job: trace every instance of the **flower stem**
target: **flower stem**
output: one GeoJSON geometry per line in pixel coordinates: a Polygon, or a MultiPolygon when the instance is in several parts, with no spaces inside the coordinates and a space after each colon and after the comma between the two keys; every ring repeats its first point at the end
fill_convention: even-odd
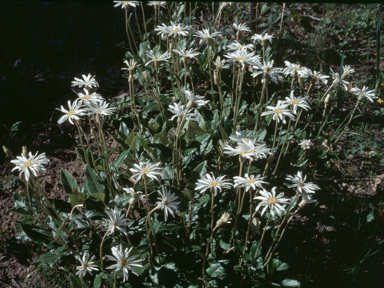
{"type": "Polygon", "coordinates": [[[262,243],[265,235],[265,233],[267,229],[266,229],[269,223],[271,217],[271,213],[269,213],[269,214],[266,225],[265,226],[263,230],[263,232],[257,249],[253,260],[250,265],[248,269],[252,266],[254,262],[257,258],[262,243]]]}
{"type": "Polygon", "coordinates": [[[109,226],[105,234],[102,239],[100,246],[99,253],[101,261],[101,264],[102,272],[104,272],[103,260],[102,255],[102,249],[105,239],[108,234],[110,230],[110,228],[109,226]]]}

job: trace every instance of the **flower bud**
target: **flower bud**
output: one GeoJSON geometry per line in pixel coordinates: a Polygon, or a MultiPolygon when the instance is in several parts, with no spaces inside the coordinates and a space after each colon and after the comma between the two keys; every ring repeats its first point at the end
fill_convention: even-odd
{"type": "Polygon", "coordinates": [[[217,70],[214,70],[214,84],[218,86],[220,85],[220,81],[219,77],[218,72],[217,70]]]}
{"type": "Polygon", "coordinates": [[[150,79],[146,71],[143,71],[142,73],[145,79],[149,84],[150,80],[150,79]]]}
{"type": "Polygon", "coordinates": [[[28,156],[27,146],[22,146],[22,153],[25,157],[29,157],[28,156]]]}
{"type": "Polygon", "coordinates": [[[189,67],[189,75],[192,79],[193,75],[193,71],[192,67],[189,67]]]}
{"type": "Polygon", "coordinates": [[[216,223],[216,225],[215,229],[218,228],[222,227],[224,224],[229,223],[227,224],[231,223],[230,220],[231,220],[230,215],[230,214],[226,212],[224,212],[221,217],[216,223]]]}
{"type": "Polygon", "coordinates": [[[12,153],[10,149],[9,149],[5,146],[4,145],[2,146],[3,150],[7,156],[13,159],[14,159],[13,153],[12,153]]]}
{"type": "Polygon", "coordinates": [[[259,219],[257,218],[252,218],[251,222],[250,229],[252,235],[256,234],[261,235],[260,230],[260,223],[261,223],[259,219]]]}

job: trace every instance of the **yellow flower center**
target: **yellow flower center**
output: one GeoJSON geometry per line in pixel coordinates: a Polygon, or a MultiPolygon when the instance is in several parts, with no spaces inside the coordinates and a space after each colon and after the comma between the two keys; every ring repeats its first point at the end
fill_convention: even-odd
{"type": "Polygon", "coordinates": [[[69,110],[67,114],[70,116],[72,116],[75,112],[72,110],[70,110],[70,112],[69,110]]]}
{"type": "Polygon", "coordinates": [[[246,59],[243,57],[239,57],[238,56],[237,61],[244,61],[246,59]]]}
{"type": "Polygon", "coordinates": [[[112,226],[117,226],[119,225],[115,222],[111,223],[114,225],[112,226]]]}
{"type": "Polygon", "coordinates": [[[240,150],[239,153],[241,155],[247,154],[247,152],[245,151],[240,150]]]}
{"type": "Polygon", "coordinates": [[[380,104],[384,102],[384,100],[383,99],[379,99],[376,101],[380,104]]]}
{"type": "Polygon", "coordinates": [[[32,161],[31,160],[29,161],[24,163],[24,167],[28,167],[32,165],[32,161]]]}
{"type": "Polygon", "coordinates": [[[95,111],[100,114],[102,114],[102,111],[100,110],[95,111]]]}
{"type": "Polygon", "coordinates": [[[247,179],[245,180],[249,183],[254,183],[255,181],[255,179],[247,179]]]}
{"type": "Polygon", "coordinates": [[[305,185],[305,184],[301,182],[297,184],[301,187],[304,187],[305,185]]]}
{"type": "Polygon", "coordinates": [[[268,73],[270,73],[272,70],[269,68],[264,68],[264,70],[268,73]]]}
{"type": "Polygon", "coordinates": [[[168,201],[167,200],[163,200],[163,203],[166,207],[168,205],[168,201]]]}
{"type": "Polygon", "coordinates": [[[216,187],[220,185],[216,182],[210,182],[210,186],[212,187],[216,187]]]}
{"type": "Polygon", "coordinates": [[[171,32],[176,33],[180,32],[179,31],[179,29],[175,29],[171,32]]]}
{"type": "Polygon", "coordinates": [[[156,61],[160,61],[160,58],[156,57],[155,59],[156,61]]]}
{"type": "Polygon", "coordinates": [[[122,260],[120,260],[120,265],[123,267],[127,266],[128,262],[124,259],[122,260]]]}
{"type": "Polygon", "coordinates": [[[92,97],[90,95],[86,95],[85,97],[84,95],[84,99],[88,100],[92,97]]]}
{"type": "Polygon", "coordinates": [[[294,68],[293,66],[293,70],[298,71],[300,70],[300,67],[295,66],[294,68]]]}
{"type": "Polygon", "coordinates": [[[318,79],[316,78],[320,78],[316,75],[313,75],[313,78],[318,79]]]}
{"type": "Polygon", "coordinates": [[[88,266],[88,265],[84,263],[83,265],[82,265],[85,270],[88,266]]]}
{"type": "Polygon", "coordinates": [[[188,55],[187,54],[183,54],[184,57],[187,58],[188,58],[188,55]]]}
{"type": "Polygon", "coordinates": [[[276,197],[272,197],[268,199],[268,202],[271,204],[277,203],[277,198],[276,197]]]}
{"type": "Polygon", "coordinates": [[[274,110],[274,112],[278,114],[283,112],[282,109],[278,109],[274,110]]]}
{"type": "Polygon", "coordinates": [[[135,192],[133,192],[132,195],[135,199],[138,199],[139,198],[139,194],[135,192]]]}
{"type": "Polygon", "coordinates": [[[144,174],[148,174],[150,172],[149,169],[144,168],[144,170],[143,168],[141,172],[144,174]]]}
{"type": "Polygon", "coordinates": [[[294,104],[298,104],[300,103],[296,100],[292,100],[291,103],[294,104]]]}
{"type": "Polygon", "coordinates": [[[245,47],[244,45],[240,45],[239,48],[241,49],[245,47]]]}

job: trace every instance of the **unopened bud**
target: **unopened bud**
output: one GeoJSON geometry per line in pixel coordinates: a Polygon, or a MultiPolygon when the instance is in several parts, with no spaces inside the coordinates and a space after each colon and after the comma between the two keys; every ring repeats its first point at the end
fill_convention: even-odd
{"type": "Polygon", "coordinates": [[[226,212],[224,212],[221,217],[216,223],[216,225],[215,229],[218,228],[222,227],[224,224],[229,223],[227,224],[231,223],[230,220],[231,220],[230,215],[230,214],[226,212]]]}
{"type": "Polygon", "coordinates": [[[10,149],[9,149],[5,146],[4,145],[2,146],[3,150],[7,156],[13,159],[14,159],[13,153],[12,153],[10,149]]]}
{"type": "Polygon", "coordinates": [[[214,81],[215,85],[219,86],[220,85],[220,81],[219,77],[218,72],[217,70],[214,70],[214,81]]]}
{"type": "Polygon", "coordinates": [[[150,79],[146,71],[143,71],[142,73],[144,77],[147,82],[150,82],[150,79]]]}
{"type": "Polygon", "coordinates": [[[129,205],[133,205],[131,206],[135,205],[135,204],[137,201],[138,200],[134,197],[132,197],[129,201],[129,205]]]}
{"type": "Polygon", "coordinates": [[[327,108],[330,102],[331,95],[329,94],[327,94],[325,100],[324,99],[325,107],[326,108],[327,108]]]}
{"type": "Polygon", "coordinates": [[[250,229],[252,235],[256,234],[260,235],[261,234],[260,231],[260,223],[261,223],[259,219],[257,218],[252,218],[251,222],[250,229]]]}
{"type": "Polygon", "coordinates": [[[28,155],[27,146],[22,146],[22,153],[27,159],[28,155]]]}
{"type": "Polygon", "coordinates": [[[90,130],[91,134],[95,139],[97,135],[95,130],[92,128],[90,130]]]}
{"type": "Polygon", "coordinates": [[[129,75],[128,79],[128,83],[133,83],[133,79],[132,75],[129,75]]]}
{"type": "Polygon", "coordinates": [[[192,67],[189,67],[189,75],[192,79],[193,75],[193,71],[192,67]]]}

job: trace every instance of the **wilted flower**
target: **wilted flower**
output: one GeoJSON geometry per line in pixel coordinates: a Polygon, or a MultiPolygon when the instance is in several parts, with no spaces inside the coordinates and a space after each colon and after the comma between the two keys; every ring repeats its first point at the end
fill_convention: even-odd
{"type": "Polygon", "coordinates": [[[275,106],[277,107],[269,106],[267,106],[267,108],[273,110],[271,111],[264,112],[260,115],[263,116],[270,114],[274,114],[273,116],[273,120],[277,121],[279,124],[279,122],[281,119],[284,124],[286,123],[285,119],[284,115],[285,116],[289,117],[292,121],[295,121],[295,117],[291,114],[292,110],[287,109],[287,104],[284,103],[280,101],[277,102],[279,103],[275,106]]]}
{"type": "Polygon", "coordinates": [[[159,181],[156,175],[160,175],[160,173],[161,172],[157,171],[162,169],[158,167],[161,163],[152,164],[148,162],[141,162],[138,164],[133,164],[133,165],[135,169],[131,168],[130,171],[134,173],[135,173],[132,177],[137,181],[138,181],[143,177],[145,176],[154,180],[159,181]]]}
{"type": "Polygon", "coordinates": [[[365,97],[367,99],[373,103],[374,102],[373,99],[377,99],[379,97],[375,94],[374,90],[368,90],[368,87],[365,86],[361,89],[355,87],[350,90],[353,94],[353,95],[358,96],[358,99],[361,99],[365,97]]]}
{"type": "Polygon", "coordinates": [[[30,151],[29,153],[29,158],[25,157],[25,155],[17,156],[16,159],[11,160],[11,164],[12,163],[17,166],[13,168],[12,171],[17,170],[21,171],[20,172],[19,177],[21,178],[24,173],[25,180],[28,182],[30,177],[31,172],[36,178],[39,174],[45,174],[46,170],[44,166],[42,165],[46,165],[51,161],[46,157],[45,153],[38,155],[38,151],[34,156],[30,151]]]}
{"type": "Polygon", "coordinates": [[[89,260],[90,255],[88,253],[84,253],[82,258],[81,259],[79,255],[76,255],[75,257],[81,264],[81,266],[77,266],[76,269],[79,271],[75,274],[84,277],[88,271],[92,276],[92,270],[98,271],[98,269],[96,265],[94,264],[93,259],[95,258],[94,254],[89,260]]]}
{"type": "Polygon", "coordinates": [[[110,224],[108,225],[109,233],[107,234],[113,234],[115,230],[115,228],[119,230],[128,236],[128,234],[126,230],[122,227],[129,225],[128,221],[130,220],[126,219],[125,220],[125,215],[123,214],[115,208],[114,210],[110,211],[106,210],[104,211],[109,217],[109,219],[105,218],[102,219],[108,222],[106,223],[110,224]]]}
{"type": "Polygon", "coordinates": [[[58,123],[59,124],[61,124],[67,120],[73,125],[75,123],[71,120],[80,120],[80,117],[78,116],[83,116],[86,114],[86,110],[81,108],[81,106],[82,104],[78,102],[80,101],[74,101],[74,103],[72,105],[69,99],[68,102],[68,110],[64,109],[64,108],[61,104],[61,108],[56,108],[56,110],[58,110],[66,114],[59,118],[58,123]]]}
{"type": "Polygon", "coordinates": [[[214,195],[216,196],[218,190],[222,191],[222,189],[228,189],[232,187],[232,185],[229,180],[223,180],[225,176],[220,176],[216,178],[214,176],[207,173],[204,178],[202,175],[201,177],[196,184],[195,190],[200,190],[200,193],[202,193],[209,189],[213,188],[214,195]]]}
{"type": "Polygon", "coordinates": [[[314,145],[312,141],[309,139],[303,139],[299,144],[303,150],[310,149],[312,145],[313,146],[314,145]]]}
{"type": "Polygon", "coordinates": [[[229,224],[231,223],[230,219],[231,221],[231,215],[228,213],[226,212],[225,211],[216,223],[216,225],[214,229],[214,230],[221,227],[225,224],[229,224]]]}
{"type": "Polygon", "coordinates": [[[72,81],[72,87],[77,86],[81,89],[84,85],[84,88],[91,89],[94,87],[99,87],[99,85],[95,79],[94,80],[95,76],[90,75],[89,73],[88,76],[84,75],[82,75],[83,79],[81,79],[74,77],[75,81],[72,81]]]}
{"type": "MultiPolygon", "coordinates": [[[[140,200],[141,201],[144,203],[146,203],[146,200],[144,196],[141,191],[135,191],[133,188],[129,187],[127,188],[123,188],[124,191],[132,196],[131,201],[132,199],[132,204],[130,200],[130,204],[133,205],[137,202],[140,203],[140,200]]],[[[139,207],[140,207],[140,205],[139,203],[139,207]]]]}
{"type": "Polygon", "coordinates": [[[128,270],[130,270],[133,274],[138,275],[138,274],[133,271],[132,266],[139,267],[144,267],[140,264],[139,263],[143,261],[141,260],[133,260],[138,257],[138,255],[134,255],[130,257],[129,256],[130,253],[133,247],[132,246],[129,250],[126,247],[123,253],[123,248],[121,244],[119,246],[113,247],[112,248],[112,254],[115,256],[107,255],[106,256],[107,258],[112,261],[116,261],[118,263],[106,268],[109,269],[114,269],[117,271],[123,269],[123,281],[124,283],[128,279],[129,275],[128,274],[128,270]]]}
{"type": "Polygon", "coordinates": [[[114,3],[117,3],[113,6],[116,7],[121,6],[122,10],[124,8],[128,8],[128,6],[137,7],[135,6],[139,5],[139,1],[114,1],[114,3]]]}
{"type": "Polygon", "coordinates": [[[129,62],[126,60],[124,60],[124,62],[127,66],[127,68],[125,67],[120,69],[123,70],[134,71],[136,67],[140,66],[141,65],[137,63],[134,59],[130,59],[129,62]]]}
{"type": "MultiPolygon", "coordinates": [[[[334,85],[339,84],[341,81],[341,85],[342,83],[344,89],[347,91],[348,89],[349,82],[343,79],[346,77],[340,77],[340,76],[338,72],[335,72],[331,69],[333,68],[330,68],[332,77],[334,79],[333,82],[334,85]]],[[[343,73],[343,75],[349,75],[344,73],[343,73]]]]}
{"type": "Polygon", "coordinates": [[[215,66],[217,70],[221,70],[225,68],[229,68],[229,66],[224,64],[226,63],[226,60],[225,59],[221,60],[220,56],[217,56],[216,60],[214,61],[213,62],[213,63],[215,66]]]}
{"type": "Polygon", "coordinates": [[[310,98],[308,96],[302,97],[301,96],[297,97],[294,96],[294,90],[292,90],[290,94],[290,97],[286,97],[284,103],[290,105],[293,107],[293,113],[296,114],[297,110],[298,106],[299,107],[306,110],[311,109],[311,108],[307,102],[305,101],[310,98]]]}
{"type": "Polygon", "coordinates": [[[261,178],[260,174],[256,175],[248,175],[246,172],[244,179],[243,177],[235,176],[234,179],[234,183],[235,183],[234,187],[239,186],[239,187],[243,187],[247,188],[244,190],[247,191],[251,188],[254,190],[258,187],[263,189],[264,188],[260,185],[263,184],[269,184],[269,183],[262,180],[266,178],[266,176],[262,177],[261,178]]]}
{"type": "Polygon", "coordinates": [[[271,192],[269,192],[265,190],[263,190],[259,192],[262,196],[258,196],[254,197],[254,199],[263,201],[257,205],[256,210],[257,212],[261,206],[265,206],[261,213],[262,216],[266,211],[268,207],[269,208],[269,212],[273,218],[276,214],[280,216],[280,217],[285,213],[285,209],[284,208],[281,204],[290,204],[289,199],[283,197],[285,193],[280,193],[277,197],[276,195],[276,191],[275,191],[277,187],[273,187],[271,192]]]}
{"type": "Polygon", "coordinates": [[[171,194],[163,185],[162,187],[162,192],[158,191],[160,197],[156,198],[161,201],[156,202],[156,203],[164,212],[165,221],[167,221],[168,215],[169,212],[175,218],[174,211],[175,213],[178,207],[176,206],[181,202],[175,200],[179,199],[178,198],[174,193],[171,194]]]}

